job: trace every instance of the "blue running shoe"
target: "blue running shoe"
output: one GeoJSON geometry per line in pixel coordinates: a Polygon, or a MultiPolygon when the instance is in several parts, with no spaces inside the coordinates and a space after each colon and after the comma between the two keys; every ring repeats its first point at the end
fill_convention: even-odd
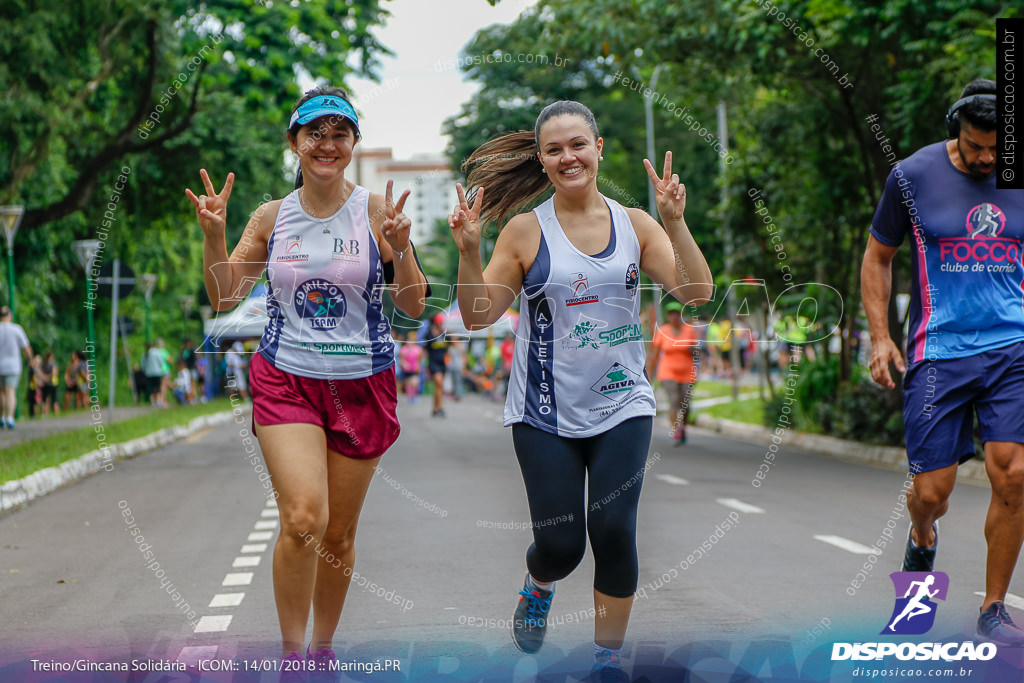
{"type": "Polygon", "coordinates": [[[913,526],[911,525],[908,531],[908,538],[901,571],[906,571],[929,572],[933,571],[934,564],[938,543],[938,527],[937,522],[932,524],[935,535],[935,542],[933,546],[929,548],[920,547],[914,544],[912,534],[913,526]]]}
{"type": "Polygon", "coordinates": [[[523,589],[519,592],[520,598],[512,620],[512,635],[514,643],[519,650],[525,653],[536,653],[542,645],[546,629],[546,618],[549,611],[553,595],[553,591],[530,587],[528,574],[523,589]]]}
{"type": "Polygon", "coordinates": [[[977,627],[977,634],[981,637],[996,643],[1011,646],[1024,646],[1024,631],[1015,625],[1002,602],[995,602],[980,614],[977,627]]]}
{"type": "Polygon", "coordinates": [[[595,656],[596,661],[591,671],[590,678],[590,683],[629,683],[630,679],[621,667],[619,655],[606,648],[595,656]]]}

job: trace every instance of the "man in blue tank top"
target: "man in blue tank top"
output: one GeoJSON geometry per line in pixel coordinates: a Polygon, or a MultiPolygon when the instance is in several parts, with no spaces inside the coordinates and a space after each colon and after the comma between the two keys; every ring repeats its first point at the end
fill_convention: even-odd
{"type": "Polygon", "coordinates": [[[1024,265],[1020,254],[1024,240],[1024,190],[996,190],[996,133],[995,82],[977,79],[968,85],[946,115],[949,140],[924,147],[893,167],[874,217],[862,268],[862,291],[872,339],[871,372],[875,382],[893,389],[890,362],[904,375],[904,415],[909,469],[915,476],[906,494],[911,520],[902,571],[932,571],[938,543],[937,519],[947,511],[959,464],[974,456],[974,412],[978,415],[992,497],[985,528],[987,542],[986,587],[977,634],[999,643],[1024,646],[1024,632],[1013,623],[1003,603],[1024,537],[1024,265]],[[889,334],[887,316],[893,257],[906,236],[911,240],[912,277],[906,364],[889,334]]]}

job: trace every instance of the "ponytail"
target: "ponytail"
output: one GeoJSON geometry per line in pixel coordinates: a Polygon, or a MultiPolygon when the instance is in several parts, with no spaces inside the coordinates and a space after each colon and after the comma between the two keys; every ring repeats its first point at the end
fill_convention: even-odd
{"type": "Polygon", "coordinates": [[[503,221],[508,214],[533,202],[553,185],[538,158],[540,131],[544,123],[555,117],[569,115],[581,117],[586,123],[596,140],[599,136],[597,124],[592,112],[580,102],[563,100],[551,103],[542,110],[536,121],[534,131],[521,131],[504,135],[480,146],[462,165],[463,172],[468,169],[467,184],[471,190],[468,199],[472,204],[479,186],[487,189],[481,209],[481,218],[485,221],[503,221]]]}
{"type": "Polygon", "coordinates": [[[302,174],[301,163],[296,173],[294,189],[300,189],[303,185],[303,176],[302,174]]]}
{"type": "Polygon", "coordinates": [[[537,147],[533,131],[520,131],[501,136],[483,144],[463,163],[462,170],[467,172],[467,185],[471,188],[468,200],[471,204],[475,197],[477,188],[486,187],[480,218],[485,221],[503,221],[508,214],[534,201],[552,186],[537,156],[537,147]]]}

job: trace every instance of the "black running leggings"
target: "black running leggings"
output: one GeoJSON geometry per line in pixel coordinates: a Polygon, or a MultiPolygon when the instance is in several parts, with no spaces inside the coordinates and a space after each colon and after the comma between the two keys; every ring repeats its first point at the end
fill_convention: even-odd
{"type": "Polygon", "coordinates": [[[631,418],[602,434],[583,438],[564,438],[521,423],[512,426],[513,442],[526,487],[533,527],[534,541],[527,551],[527,568],[536,580],[545,583],[562,579],[572,572],[584,555],[588,533],[595,558],[594,588],[601,593],[618,598],[632,597],[638,584],[638,563],[636,545],[637,510],[652,432],[653,417],[631,418]],[[586,484],[590,505],[585,504],[584,490],[586,484]]]}

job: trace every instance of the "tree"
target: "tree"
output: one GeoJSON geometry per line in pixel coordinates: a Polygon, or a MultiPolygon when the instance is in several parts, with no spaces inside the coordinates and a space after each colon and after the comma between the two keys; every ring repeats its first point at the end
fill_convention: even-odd
{"type": "MultiPolygon", "coordinates": [[[[5,3],[0,11],[0,87],[6,95],[0,103],[0,203],[22,203],[27,209],[17,241],[19,311],[48,344],[72,345],[63,336],[81,329],[83,284],[69,243],[74,239],[103,237],[105,261],[119,256],[139,271],[156,271],[161,277],[153,305],[158,319],[166,306],[177,311],[176,296],[201,290],[201,234],[182,189],[196,183],[200,164],[221,180],[232,169],[238,177],[229,218],[229,241],[238,236],[249,213],[269,194],[278,197],[289,188],[282,172],[285,121],[299,93],[297,74],[340,85],[350,73],[375,78],[379,55],[388,53],[371,32],[389,16],[379,0],[303,0],[289,3],[264,0],[213,0],[199,4],[180,0],[90,0],[72,5],[46,0],[40,3],[5,3]]],[[[127,301],[128,314],[139,306],[127,301]]]]}
{"type": "MultiPolygon", "coordinates": [[[[709,104],[720,100],[727,104],[730,124],[729,150],[735,159],[721,180],[726,186],[725,200],[708,217],[730,223],[738,272],[765,278],[770,287],[782,284],[777,254],[749,192],[759,188],[775,226],[785,234],[787,265],[801,280],[822,282],[838,289],[846,306],[840,377],[850,379],[849,338],[856,324],[859,307],[859,266],[871,217],[892,164],[943,135],[942,114],[969,79],[993,76],[995,18],[1019,14],[1011,4],[981,0],[891,0],[883,5],[865,0],[793,0],[782,3],[742,0],[665,3],[655,0],[638,0],[627,5],[611,0],[543,0],[509,30],[509,35],[530,35],[547,50],[587,55],[612,99],[619,88],[608,76],[611,70],[648,76],[657,64],[665,64],[677,84],[683,84],[695,115],[705,122],[709,104]],[[885,133],[876,137],[875,124],[885,133]]],[[[891,307],[890,326],[895,339],[902,340],[902,324],[891,307]]],[[[899,271],[894,292],[907,289],[906,266],[899,271]]],[[[698,240],[706,250],[717,242],[698,240]]]]}

